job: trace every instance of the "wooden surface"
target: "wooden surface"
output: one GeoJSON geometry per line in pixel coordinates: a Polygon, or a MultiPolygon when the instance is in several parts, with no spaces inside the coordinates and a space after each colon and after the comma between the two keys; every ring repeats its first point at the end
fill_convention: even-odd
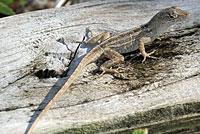
{"type": "MultiPolygon", "coordinates": [[[[191,0],[188,4],[188,0],[168,0],[136,1],[103,0],[79,4],[58,9],[51,9],[22,14],[0,19],[0,128],[1,134],[21,134],[25,132],[30,120],[34,119],[37,115],[38,110],[43,108],[44,104],[59,90],[67,77],[60,78],[53,76],[52,72],[62,73],[68,69],[70,51],[67,50],[66,46],[56,41],[63,36],[66,44],[75,51],[77,44],[73,41],[82,40],[86,27],[90,27],[96,34],[106,30],[114,33],[132,28],[145,23],[157,12],[162,9],[173,5],[177,5],[183,9],[188,10],[191,14],[190,18],[184,22],[173,26],[166,32],[161,41],[155,41],[152,46],[148,47],[147,51],[157,50],[154,56],[160,57],[156,60],[148,59],[145,64],[141,64],[142,58],[137,51],[126,56],[126,61],[114,67],[133,80],[118,80],[108,73],[98,78],[99,72],[95,70],[99,67],[95,63],[90,64],[64,95],[60,98],[38,123],[33,132],[36,134],[45,133],[98,133],[102,132],[107,133],[121,133],[139,127],[148,127],[151,132],[165,131],[154,129],[151,125],[159,124],[165,122],[189,117],[193,119],[199,117],[200,95],[200,18],[200,7],[199,0],[191,0]],[[45,76],[48,78],[40,78],[45,76]]],[[[82,46],[69,70],[73,71],[74,67],[80,59],[88,50],[85,46],[82,46]]]]}

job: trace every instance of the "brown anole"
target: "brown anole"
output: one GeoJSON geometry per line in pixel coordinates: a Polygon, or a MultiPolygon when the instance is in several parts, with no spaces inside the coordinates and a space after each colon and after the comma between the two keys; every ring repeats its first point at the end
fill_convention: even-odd
{"type": "Polygon", "coordinates": [[[178,7],[176,6],[172,6],[172,7],[164,9],[159,12],[147,23],[138,27],[124,32],[111,37],[109,32],[105,32],[99,35],[92,37],[90,40],[81,42],[81,43],[85,43],[87,45],[91,45],[96,44],[96,48],[95,46],[91,51],[87,53],[73,72],[66,82],[62,87],[55,95],[51,101],[49,101],[45,108],[42,111],[36,118],[32,124],[32,126],[24,133],[28,133],[30,134],[32,130],[37,123],[44,114],[56,100],[59,96],[63,94],[77,77],[83,69],[86,66],[91,63],[96,61],[97,60],[101,57],[106,57],[110,59],[100,66],[100,70],[101,70],[103,74],[107,72],[116,74],[120,77],[124,77],[124,76],[115,70],[108,68],[120,62],[124,61],[124,57],[122,54],[131,52],[136,50],[139,49],[141,53],[144,58],[142,62],[144,62],[148,56],[150,58],[156,58],[151,56],[154,52],[154,51],[150,53],[146,53],[144,45],[153,41],[166,31],[169,27],[177,22],[183,21],[184,20],[189,17],[189,13],[186,11],[182,10],[178,7]]]}

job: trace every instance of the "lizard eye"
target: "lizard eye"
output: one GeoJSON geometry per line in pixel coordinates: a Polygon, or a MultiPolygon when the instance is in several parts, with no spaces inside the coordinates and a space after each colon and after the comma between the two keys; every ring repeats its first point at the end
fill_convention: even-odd
{"type": "Polygon", "coordinates": [[[170,18],[175,19],[179,16],[178,15],[174,13],[170,13],[168,14],[170,18]]]}

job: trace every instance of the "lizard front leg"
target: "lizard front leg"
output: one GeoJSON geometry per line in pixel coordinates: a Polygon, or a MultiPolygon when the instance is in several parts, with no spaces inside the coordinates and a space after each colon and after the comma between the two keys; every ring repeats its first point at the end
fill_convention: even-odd
{"type": "Polygon", "coordinates": [[[117,52],[113,50],[105,50],[103,56],[106,56],[104,57],[111,59],[105,62],[105,63],[100,66],[100,69],[102,72],[100,76],[104,74],[105,73],[111,73],[115,74],[119,77],[121,78],[125,78],[126,77],[117,71],[113,69],[107,69],[110,67],[123,61],[124,61],[124,56],[117,52]]]}
{"type": "Polygon", "coordinates": [[[143,38],[139,39],[138,43],[138,47],[141,53],[144,58],[142,62],[142,63],[146,60],[147,56],[149,58],[158,59],[155,57],[149,55],[152,55],[155,51],[155,50],[149,53],[146,53],[145,49],[144,44],[149,43],[153,42],[152,41],[150,37],[141,37],[143,38]]]}

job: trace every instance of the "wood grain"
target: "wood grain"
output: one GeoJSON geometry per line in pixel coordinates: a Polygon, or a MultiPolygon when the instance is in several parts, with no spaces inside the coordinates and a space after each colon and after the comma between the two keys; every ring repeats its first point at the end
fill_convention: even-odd
{"type": "MultiPolygon", "coordinates": [[[[99,78],[97,73],[94,70],[98,68],[96,64],[90,64],[64,95],[60,98],[38,123],[33,132],[37,134],[46,133],[61,133],[65,131],[67,133],[98,133],[102,132],[107,133],[120,133],[134,129],[134,128],[146,126],[152,131],[158,131],[148,126],[172,120],[181,119],[184,117],[194,117],[199,116],[200,92],[199,93],[200,82],[200,43],[199,39],[200,29],[200,6],[198,0],[191,0],[189,3],[185,0],[169,0],[165,2],[161,0],[144,1],[130,0],[121,1],[117,0],[104,0],[100,1],[93,1],[62,8],[44,10],[17,15],[0,19],[0,127],[1,134],[20,134],[24,133],[32,116],[36,116],[38,110],[43,108],[43,106],[60,88],[65,81],[66,77],[60,78],[52,76],[52,72],[62,73],[68,69],[70,53],[65,46],[57,41],[59,38],[64,37],[66,43],[74,51],[78,44],[72,42],[82,40],[86,27],[90,27],[96,34],[106,30],[114,32],[119,31],[123,31],[145,23],[157,12],[161,9],[175,5],[189,11],[191,15],[188,20],[171,27],[168,32],[166,32],[161,41],[155,41],[152,47],[148,47],[147,51],[157,50],[156,56],[160,58],[159,60],[147,60],[146,64],[141,64],[142,57],[138,56],[138,52],[131,53],[125,62],[116,67],[126,75],[134,79],[127,81],[115,79],[112,75],[107,74],[99,78]],[[39,71],[43,72],[48,78],[38,78],[35,74],[39,71]]],[[[80,59],[89,50],[83,45],[70,68],[71,72],[80,59]]]]}

